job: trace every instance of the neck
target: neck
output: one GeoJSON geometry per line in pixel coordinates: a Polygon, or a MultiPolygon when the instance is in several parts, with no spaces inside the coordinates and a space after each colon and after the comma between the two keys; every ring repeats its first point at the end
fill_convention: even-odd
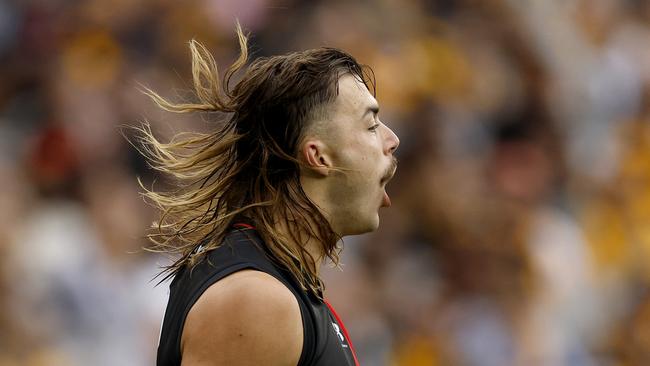
{"type": "Polygon", "coordinates": [[[314,238],[310,238],[305,246],[306,251],[314,258],[314,263],[317,276],[320,276],[320,270],[323,260],[322,249],[321,251],[322,244],[314,238]]]}
{"type": "MultiPolygon", "coordinates": [[[[323,261],[323,251],[322,249],[323,245],[318,238],[314,237],[308,233],[302,232],[296,234],[297,227],[291,223],[287,223],[284,219],[276,220],[278,224],[278,233],[297,249],[304,248],[307,252],[313,258],[316,274],[319,275],[321,266],[323,261]],[[299,242],[294,239],[294,237],[298,238],[299,242]]],[[[310,221],[309,223],[312,228],[316,227],[314,223],[310,221]]]]}

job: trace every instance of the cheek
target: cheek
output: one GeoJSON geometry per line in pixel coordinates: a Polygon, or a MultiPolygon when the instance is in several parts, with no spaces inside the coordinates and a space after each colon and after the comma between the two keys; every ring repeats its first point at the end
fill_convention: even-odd
{"type": "Polygon", "coordinates": [[[381,152],[373,146],[367,141],[357,140],[353,143],[340,150],[339,156],[346,166],[362,171],[366,174],[376,168],[381,158],[381,152]]]}
{"type": "Polygon", "coordinates": [[[376,176],[374,171],[369,170],[352,175],[347,183],[347,191],[348,195],[344,204],[351,207],[351,210],[355,210],[359,213],[363,213],[375,210],[378,203],[378,199],[380,192],[380,186],[375,178],[376,176]]]}
{"type": "Polygon", "coordinates": [[[373,198],[377,193],[376,187],[372,183],[375,175],[374,172],[363,169],[364,165],[360,167],[354,167],[356,169],[339,176],[336,183],[331,186],[330,197],[333,201],[338,203],[339,207],[345,207],[347,211],[352,207],[361,208],[369,205],[373,198]]]}
{"type": "Polygon", "coordinates": [[[382,149],[379,145],[377,136],[370,133],[365,134],[359,134],[349,135],[339,140],[338,148],[332,152],[333,164],[338,167],[352,170],[347,180],[352,181],[357,185],[367,186],[366,181],[373,181],[378,179],[377,177],[383,173],[382,156],[382,149]]]}

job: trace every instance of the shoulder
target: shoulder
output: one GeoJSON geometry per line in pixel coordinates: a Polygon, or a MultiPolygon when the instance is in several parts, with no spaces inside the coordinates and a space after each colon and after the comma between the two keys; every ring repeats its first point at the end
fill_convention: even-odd
{"type": "Polygon", "coordinates": [[[200,297],[191,309],[186,319],[183,331],[181,345],[183,365],[249,365],[254,364],[277,365],[297,365],[302,350],[303,338],[303,327],[299,305],[293,293],[283,284],[269,274],[253,270],[242,270],[226,277],[209,287],[200,297]]]}

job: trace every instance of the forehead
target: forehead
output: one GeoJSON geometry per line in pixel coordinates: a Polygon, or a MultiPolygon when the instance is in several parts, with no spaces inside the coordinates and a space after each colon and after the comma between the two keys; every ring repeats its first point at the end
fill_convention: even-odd
{"type": "Polygon", "coordinates": [[[350,74],[346,74],[339,79],[338,94],[332,105],[333,113],[340,114],[342,113],[354,118],[360,119],[368,108],[377,106],[377,102],[363,83],[356,77],[350,74]]]}

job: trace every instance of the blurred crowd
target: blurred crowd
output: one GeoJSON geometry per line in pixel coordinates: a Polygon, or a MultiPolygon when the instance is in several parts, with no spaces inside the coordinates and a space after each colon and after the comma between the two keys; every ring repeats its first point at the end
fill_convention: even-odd
{"type": "Polygon", "coordinates": [[[0,0],[0,365],[152,365],[168,287],[152,279],[169,259],[145,251],[143,235],[157,213],[140,198],[136,176],[149,186],[158,179],[127,140],[129,126],[148,120],[163,139],[183,130],[206,131],[213,125],[205,116],[179,116],[161,112],[139,90],[143,84],[176,101],[188,97],[191,76],[187,41],[194,38],[206,44],[223,68],[236,58],[235,18],[250,32],[253,58],[326,45],[344,49],[375,70],[381,119],[401,137],[398,174],[388,188],[394,206],[382,210],[379,232],[343,240],[342,269],[325,268],[326,295],[346,321],[362,365],[418,366],[423,365],[625,366],[650,365],[650,0],[378,0],[374,1],[238,0],[0,0]]]}

